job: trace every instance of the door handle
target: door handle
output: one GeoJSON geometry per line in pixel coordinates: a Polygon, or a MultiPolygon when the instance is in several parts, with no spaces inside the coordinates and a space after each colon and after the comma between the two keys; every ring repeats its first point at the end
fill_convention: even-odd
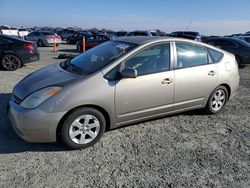
{"type": "Polygon", "coordinates": [[[216,73],[216,71],[212,70],[208,72],[209,77],[210,76],[214,76],[216,73]]]}
{"type": "Polygon", "coordinates": [[[160,83],[164,85],[165,84],[169,84],[173,82],[174,81],[170,78],[166,78],[160,83]]]}

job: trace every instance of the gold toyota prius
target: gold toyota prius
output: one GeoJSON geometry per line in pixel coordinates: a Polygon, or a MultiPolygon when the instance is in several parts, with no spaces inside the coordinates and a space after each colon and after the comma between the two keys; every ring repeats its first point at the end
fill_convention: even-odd
{"type": "Polygon", "coordinates": [[[238,67],[234,55],[212,46],[195,41],[175,38],[159,37],[125,37],[106,42],[72,59],[45,67],[27,76],[14,87],[8,110],[9,118],[14,129],[19,136],[29,142],[37,142],[41,143],[54,142],[60,137],[69,148],[80,149],[88,147],[96,143],[106,130],[113,129],[121,126],[194,109],[205,109],[207,113],[214,114],[220,112],[228,101],[234,96],[239,84],[238,67]]]}

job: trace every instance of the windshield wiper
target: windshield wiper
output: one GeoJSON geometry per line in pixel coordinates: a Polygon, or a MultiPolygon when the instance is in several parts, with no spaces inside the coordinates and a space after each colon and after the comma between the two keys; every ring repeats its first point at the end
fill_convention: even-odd
{"type": "Polygon", "coordinates": [[[70,60],[67,60],[66,63],[70,66],[74,68],[74,71],[79,72],[77,73],[82,74],[82,70],[77,66],[71,63],[70,64],[70,60]]]}

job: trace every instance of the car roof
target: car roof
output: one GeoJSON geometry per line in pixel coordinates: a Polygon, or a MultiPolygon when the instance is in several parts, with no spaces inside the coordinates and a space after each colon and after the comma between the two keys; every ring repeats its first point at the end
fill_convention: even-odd
{"type": "Polygon", "coordinates": [[[144,44],[150,42],[157,41],[163,39],[171,39],[171,37],[157,36],[132,36],[128,37],[121,37],[113,39],[113,41],[124,42],[131,43],[139,45],[144,44]]]}

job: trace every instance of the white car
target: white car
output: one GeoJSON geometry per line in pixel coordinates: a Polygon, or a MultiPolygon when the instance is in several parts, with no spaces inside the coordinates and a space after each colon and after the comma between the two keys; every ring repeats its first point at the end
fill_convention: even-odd
{"type": "Polygon", "coordinates": [[[18,37],[19,36],[18,31],[18,29],[16,28],[12,28],[6,25],[1,25],[0,28],[0,34],[11,35],[9,36],[14,36],[18,37]]]}
{"type": "Polygon", "coordinates": [[[19,37],[23,38],[29,34],[29,30],[28,32],[27,29],[20,28],[19,30],[18,28],[18,33],[19,37]]]}

